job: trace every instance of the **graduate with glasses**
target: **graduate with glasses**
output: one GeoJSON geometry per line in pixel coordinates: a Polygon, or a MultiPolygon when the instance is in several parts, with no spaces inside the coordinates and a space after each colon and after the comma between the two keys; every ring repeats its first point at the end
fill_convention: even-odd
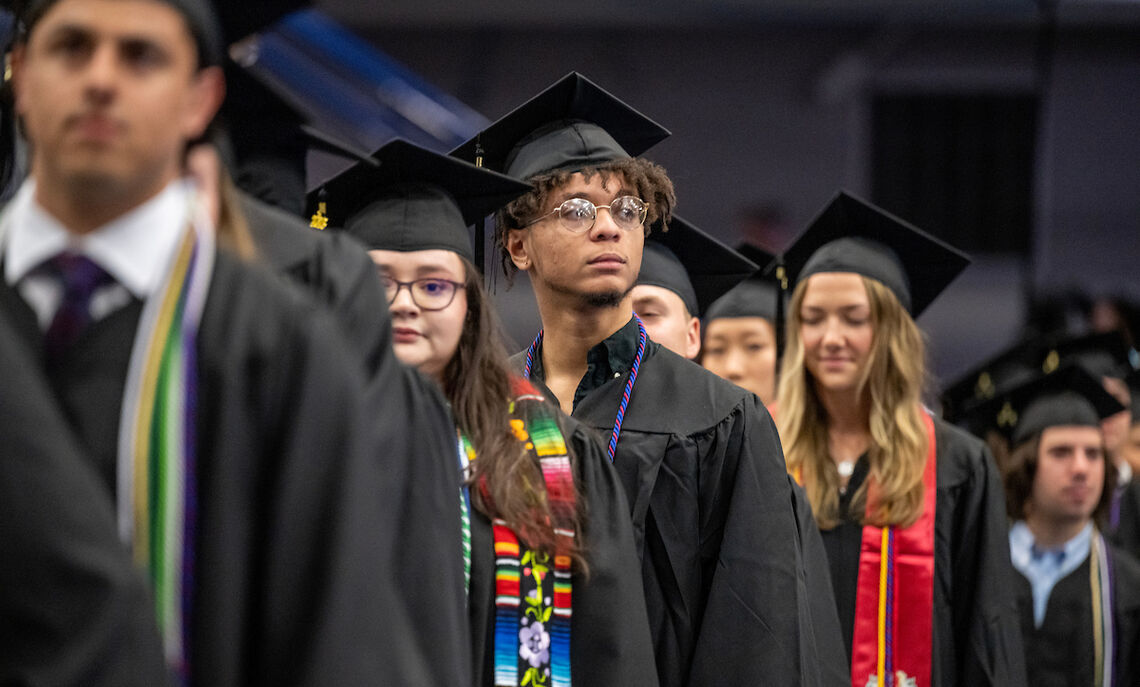
{"type": "Polygon", "coordinates": [[[650,340],[633,310],[631,291],[638,276],[648,227],[669,221],[674,203],[673,186],[663,168],[639,156],[669,133],[577,73],[572,73],[486,129],[451,154],[534,184],[535,189],[498,212],[496,238],[508,277],[524,270],[534,289],[544,327],[528,350],[514,358],[517,368],[566,412],[599,432],[628,495],[661,685],[816,684],[818,668],[810,633],[792,498],[774,425],[753,395],[718,378],[650,340]]]}
{"type": "Polygon", "coordinates": [[[456,489],[455,529],[462,529],[465,546],[452,554],[465,565],[474,685],[658,685],[627,502],[618,478],[593,432],[566,416],[509,367],[492,303],[482,284],[467,227],[530,189],[514,179],[396,140],[375,153],[380,166],[360,164],[330,180],[311,196],[313,206],[323,199],[331,222],[365,244],[384,284],[392,317],[395,355],[430,378],[444,391],[456,420],[454,469],[468,475],[461,495],[456,489]]]}

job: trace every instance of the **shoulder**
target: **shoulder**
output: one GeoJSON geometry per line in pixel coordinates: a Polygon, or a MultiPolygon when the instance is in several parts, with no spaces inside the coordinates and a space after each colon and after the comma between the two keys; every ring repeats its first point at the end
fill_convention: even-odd
{"type": "Polygon", "coordinates": [[[934,421],[938,464],[937,466],[939,487],[951,487],[977,480],[985,480],[987,474],[997,469],[989,450],[981,440],[935,416],[934,421]]]}
{"type": "Polygon", "coordinates": [[[334,329],[329,313],[320,309],[306,293],[293,285],[285,282],[263,265],[245,261],[223,250],[218,250],[202,322],[203,336],[221,336],[224,351],[236,352],[242,349],[267,353],[295,346],[300,339],[339,341],[339,336],[326,333],[334,329]],[[321,337],[316,335],[317,331],[326,332],[321,337]]]}
{"type": "MultiPolygon", "coordinates": [[[[245,194],[240,194],[240,201],[259,255],[270,266],[279,270],[291,270],[308,263],[322,263],[343,268],[348,265],[357,268],[371,265],[364,246],[348,235],[340,231],[320,231],[310,228],[302,218],[245,194]]],[[[329,277],[337,276],[337,270],[321,270],[329,277]]]]}
{"type": "Polygon", "coordinates": [[[688,435],[711,429],[727,421],[735,421],[746,415],[759,415],[769,420],[767,412],[753,394],[709,372],[695,363],[680,356],[661,346],[652,356],[646,359],[640,371],[623,429],[651,432],[666,431],[673,434],[688,435]]]}

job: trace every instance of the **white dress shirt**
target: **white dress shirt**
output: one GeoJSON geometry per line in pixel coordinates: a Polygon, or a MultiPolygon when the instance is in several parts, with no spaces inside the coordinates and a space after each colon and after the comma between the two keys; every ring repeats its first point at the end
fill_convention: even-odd
{"type": "Polygon", "coordinates": [[[55,277],[35,269],[47,260],[66,250],[86,256],[105,270],[116,281],[97,290],[92,299],[90,312],[93,319],[101,319],[130,302],[132,297],[144,300],[157,291],[167,270],[189,216],[195,188],[189,181],[180,179],[170,183],[158,194],[138,207],[87,234],[81,235],[71,233],[35,200],[35,181],[28,178],[0,217],[0,258],[3,262],[5,283],[15,286],[36,315],[41,328],[47,329],[62,299],[62,285],[55,277]]]}

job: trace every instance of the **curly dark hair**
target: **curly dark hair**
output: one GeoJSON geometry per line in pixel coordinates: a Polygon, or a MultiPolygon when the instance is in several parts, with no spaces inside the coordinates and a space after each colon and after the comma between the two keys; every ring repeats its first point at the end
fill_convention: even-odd
{"type": "MultiPolygon", "coordinates": [[[[1006,499],[1007,515],[1013,520],[1020,520],[1025,518],[1027,506],[1031,498],[1036,471],[1042,433],[1038,432],[1021,443],[1010,452],[1003,470],[1003,480],[1006,499]]],[[[1105,463],[1104,482],[1100,498],[1092,516],[1099,527],[1105,527],[1117,478],[1117,471],[1106,451],[1102,456],[1105,463]]]]}
{"type": "Polygon", "coordinates": [[[661,225],[663,231],[667,229],[676,200],[673,184],[663,167],[643,158],[626,158],[579,170],[554,172],[537,176],[527,180],[535,186],[535,190],[516,199],[496,213],[495,241],[499,248],[501,265],[510,287],[518,269],[511,260],[506,242],[510,230],[523,228],[532,220],[548,211],[546,207],[552,194],[567,183],[573,174],[581,173],[587,181],[600,174],[603,184],[607,184],[612,176],[620,174],[637,195],[647,203],[646,236],[652,226],[661,225]]]}

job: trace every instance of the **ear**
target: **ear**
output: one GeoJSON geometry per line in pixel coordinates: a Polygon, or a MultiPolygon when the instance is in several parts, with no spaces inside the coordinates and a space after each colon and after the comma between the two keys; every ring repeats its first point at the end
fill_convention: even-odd
{"type": "Polygon", "coordinates": [[[10,76],[10,80],[14,102],[15,111],[21,115],[22,90],[24,61],[26,49],[26,44],[23,42],[18,42],[12,49],[9,56],[10,76]]]}
{"type": "Polygon", "coordinates": [[[225,82],[222,67],[212,66],[200,70],[192,77],[189,101],[183,120],[183,130],[186,140],[193,140],[202,135],[222,104],[225,94],[225,82]]]}
{"type": "Polygon", "coordinates": [[[700,351],[701,343],[701,323],[699,318],[695,317],[691,317],[687,328],[686,339],[685,357],[691,360],[696,359],[700,351]]]}
{"type": "Polygon", "coordinates": [[[530,235],[530,231],[526,229],[509,229],[504,239],[504,246],[514,265],[521,271],[528,271],[533,265],[533,261],[529,252],[528,239],[530,235]]]}

